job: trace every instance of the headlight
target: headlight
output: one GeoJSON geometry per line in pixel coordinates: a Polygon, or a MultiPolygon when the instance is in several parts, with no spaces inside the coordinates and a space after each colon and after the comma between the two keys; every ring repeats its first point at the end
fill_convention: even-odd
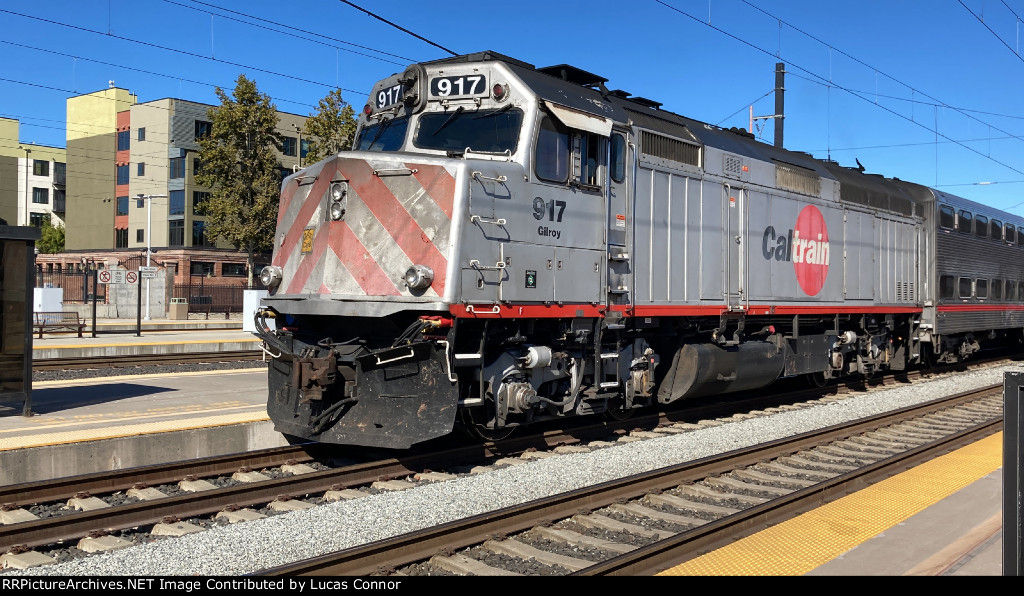
{"type": "Polygon", "coordinates": [[[414,265],[406,271],[404,278],[408,287],[412,289],[425,289],[429,287],[433,280],[433,272],[430,267],[422,265],[414,265]]]}
{"type": "Polygon", "coordinates": [[[348,186],[346,182],[332,184],[331,189],[331,195],[333,200],[337,201],[341,201],[347,194],[347,186],[348,186]]]}
{"type": "Polygon", "coordinates": [[[330,216],[333,221],[339,221],[343,219],[346,211],[344,204],[340,202],[333,202],[332,200],[330,207],[330,216]]]}
{"type": "Polygon", "coordinates": [[[260,273],[260,279],[264,286],[268,288],[276,288],[281,282],[283,277],[281,268],[277,266],[265,266],[260,273]]]}

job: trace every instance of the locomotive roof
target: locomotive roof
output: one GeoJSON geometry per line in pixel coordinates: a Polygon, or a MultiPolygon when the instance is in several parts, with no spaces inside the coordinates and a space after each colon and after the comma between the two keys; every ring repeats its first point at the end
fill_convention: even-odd
{"type": "Polygon", "coordinates": [[[806,153],[792,151],[758,141],[751,133],[740,129],[725,129],[661,109],[660,103],[619,90],[610,91],[604,86],[605,78],[566,64],[540,68],[492,51],[488,51],[442,59],[427,64],[487,61],[503,61],[542,99],[607,118],[624,125],[629,123],[680,138],[693,141],[731,153],[770,163],[782,163],[814,171],[818,176],[840,182],[840,200],[909,215],[922,212],[921,204],[932,200],[932,191],[926,187],[908,182],[863,173],[861,169],[844,167],[835,162],[819,160],[806,153]]]}

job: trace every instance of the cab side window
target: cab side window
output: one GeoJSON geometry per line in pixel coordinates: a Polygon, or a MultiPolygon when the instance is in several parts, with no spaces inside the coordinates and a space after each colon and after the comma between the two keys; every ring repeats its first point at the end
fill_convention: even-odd
{"type": "Polygon", "coordinates": [[[542,120],[537,142],[535,165],[536,175],[543,180],[554,182],[566,182],[568,175],[569,167],[569,134],[567,130],[551,118],[546,117],[542,120]]]}
{"type": "Polygon", "coordinates": [[[601,184],[600,170],[604,160],[604,139],[596,134],[581,132],[576,132],[574,136],[574,165],[578,166],[574,170],[576,181],[581,187],[598,188],[601,184]]]}
{"type": "Polygon", "coordinates": [[[611,138],[611,152],[610,175],[613,181],[620,184],[625,179],[626,157],[626,145],[625,138],[620,134],[613,134],[611,138]]]}

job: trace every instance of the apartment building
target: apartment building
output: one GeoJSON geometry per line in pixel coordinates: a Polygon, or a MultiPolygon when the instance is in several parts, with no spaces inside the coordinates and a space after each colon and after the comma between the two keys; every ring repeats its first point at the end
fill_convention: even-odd
{"type": "MultiPolygon", "coordinates": [[[[112,86],[107,89],[67,99],[68,178],[66,251],[80,253],[112,250],[126,257],[144,251],[149,247],[157,253],[159,264],[174,268],[179,282],[192,275],[240,277],[245,275],[245,255],[227,244],[210,242],[205,233],[205,218],[197,212],[197,206],[209,197],[209,190],[196,184],[195,175],[200,166],[198,140],[211,132],[209,111],[216,106],[175,98],[166,98],[140,103],[130,91],[112,86]]],[[[307,147],[298,134],[307,117],[278,111],[278,132],[285,136],[284,149],[277,154],[282,173],[290,173],[299,165],[307,147]]]]}
{"type": "Polygon", "coordinates": [[[49,219],[54,225],[63,224],[66,206],[65,194],[66,188],[66,150],[62,148],[20,142],[20,121],[8,118],[0,118],[0,218],[12,226],[41,226],[44,219],[49,219]]]}

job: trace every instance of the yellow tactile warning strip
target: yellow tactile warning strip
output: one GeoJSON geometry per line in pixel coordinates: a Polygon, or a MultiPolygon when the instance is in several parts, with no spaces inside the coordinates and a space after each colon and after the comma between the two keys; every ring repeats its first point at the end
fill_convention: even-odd
{"type": "Polygon", "coordinates": [[[262,372],[259,368],[197,371],[162,373],[157,373],[141,375],[131,375],[131,374],[115,376],[45,381],[36,381],[32,383],[33,388],[52,387],[61,387],[83,385],[89,385],[116,380],[142,380],[150,378],[172,377],[173,378],[191,376],[224,376],[238,374],[245,374],[262,372]]]}
{"type": "Polygon", "coordinates": [[[1002,431],[980,441],[770,528],[660,573],[664,576],[697,575],[802,575],[841,555],[863,542],[894,526],[999,468],[1002,464],[1002,431]]]}
{"type": "Polygon", "coordinates": [[[78,349],[85,348],[120,347],[151,346],[166,345],[216,344],[225,343],[259,343],[263,341],[255,337],[240,337],[236,339],[226,339],[204,340],[144,342],[124,343],[71,344],[59,345],[34,345],[32,350],[78,349]]]}
{"type": "Polygon", "coordinates": [[[109,426],[100,428],[30,435],[6,438],[0,437],[0,451],[90,441],[112,439],[142,435],[256,422],[269,420],[265,410],[261,411],[229,414],[190,419],[180,419],[131,425],[109,426]]]}

